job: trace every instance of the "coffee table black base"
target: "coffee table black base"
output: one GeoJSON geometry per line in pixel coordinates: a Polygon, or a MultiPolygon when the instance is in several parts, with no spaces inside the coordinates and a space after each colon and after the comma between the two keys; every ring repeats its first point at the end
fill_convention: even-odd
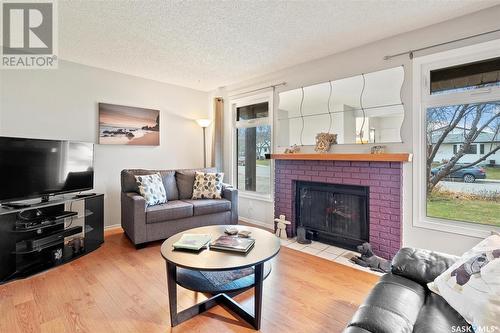
{"type": "Polygon", "coordinates": [[[255,291],[254,300],[254,315],[250,314],[229,296],[225,293],[219,293],[210,298],[187,309],[177,312],[177,266],[167,261],[167,278],[169,301],[171,322],[171,326],[173,327],[217,305],[220,305],[231,311],[259,331],[261,324],[262,300],[262,295],[264,275],[264,264],[261,263],[254,266],[254,287],[255,291]]]}

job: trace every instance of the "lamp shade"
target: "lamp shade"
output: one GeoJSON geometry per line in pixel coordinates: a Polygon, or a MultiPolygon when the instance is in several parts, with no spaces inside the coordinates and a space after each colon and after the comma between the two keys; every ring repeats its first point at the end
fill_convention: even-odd
{"type": "Polygon", "coordinates": [[[205,128],[209,126],[211,122],[211,120],[209,119],[197,119],[196,121],[200,127],[205,128]]]}

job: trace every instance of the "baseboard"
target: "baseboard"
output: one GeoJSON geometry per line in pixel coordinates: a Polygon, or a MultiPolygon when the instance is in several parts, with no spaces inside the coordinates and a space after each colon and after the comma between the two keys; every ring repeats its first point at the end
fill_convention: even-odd
{"type": "Polygon", "coordinates": [[[121,228],[121,224],[113,224],[115,225],[104,226],[104,230],[109,230],[119,228],[121,228]]]}
{"type": "Polygon", "coordinates": [[[243,221],[243,222],[266,228],[266,229],[273,230],[274,230],[274,224],[267,223],[257,220],[249,218],[239,216],[239,220],[243,221]]]}

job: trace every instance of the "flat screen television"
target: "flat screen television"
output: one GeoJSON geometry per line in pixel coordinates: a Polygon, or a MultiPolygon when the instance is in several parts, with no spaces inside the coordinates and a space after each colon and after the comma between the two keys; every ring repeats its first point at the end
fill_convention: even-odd
{"type": "Polygon", "coordinates": [[[94,176],[93,163],[93,144],[89,143],[58,140],[50,140],[4,137],[0,137],[0,174],[2,178],[0,188],[0,202],[2,203],[42,197],[42,201],[47,201],[51,195],[83,191],[92,189],[94,176]]]}

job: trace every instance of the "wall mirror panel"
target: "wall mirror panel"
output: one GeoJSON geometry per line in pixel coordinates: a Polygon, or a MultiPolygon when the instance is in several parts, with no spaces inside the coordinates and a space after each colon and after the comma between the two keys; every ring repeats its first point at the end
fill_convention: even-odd
{"type": "Polygon", "coordinates": [[[404,117],[404,110],[400,94],[404,79],[404,67],[400,67],[364,74],[287,91],[279,94],[279,107],[277,115],[277,143],[279,147],[287,147],[295,144],[300,145],[314,145],[316,134],[324,132],[337,134],[337,144],[346,144],[379,143],[401,142],[400,131],[404,117]]]}

